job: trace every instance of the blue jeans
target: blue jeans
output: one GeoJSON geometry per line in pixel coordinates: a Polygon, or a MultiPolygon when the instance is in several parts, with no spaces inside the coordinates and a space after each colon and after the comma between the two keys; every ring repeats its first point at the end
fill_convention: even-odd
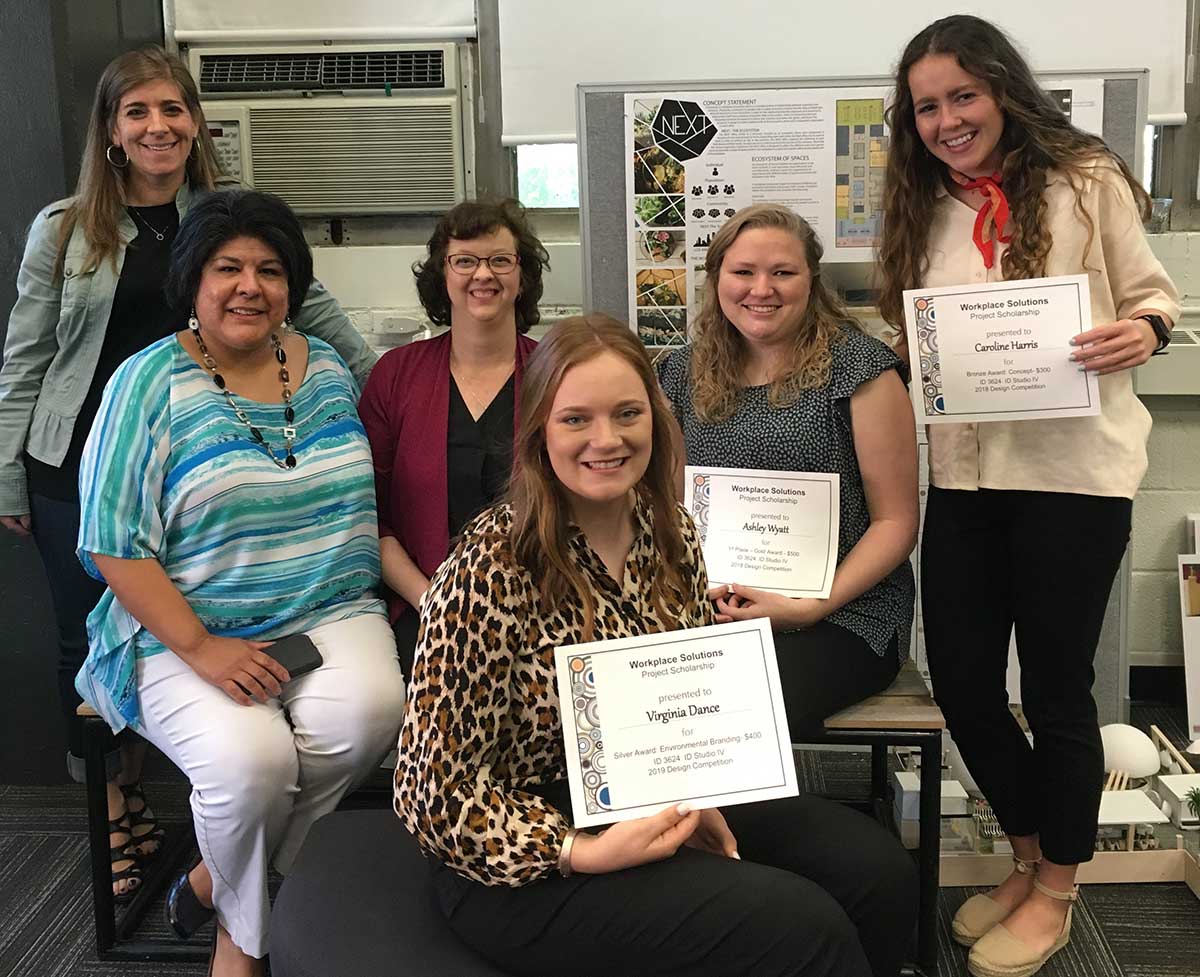
{"type": "MultiPolygon", "coordinates": [[[[78,503],[57,500],[31,493],[30,502],[33,535],[47,574],[59,640],[57,675],[61,707],[67,728],[68,749],[67,768],[73,779],[83,782],[83,720],[76,716],[76,709],[82,700],[74,688],[74,679],[88,653],[86,618],[105,590],[105,585],[87,574],[74,553],[79,532],[80,508],[78,503]]],[[[115,737],[111,738],[105,749],[110,780],[120,770],[120,760],[115,737]]]]}

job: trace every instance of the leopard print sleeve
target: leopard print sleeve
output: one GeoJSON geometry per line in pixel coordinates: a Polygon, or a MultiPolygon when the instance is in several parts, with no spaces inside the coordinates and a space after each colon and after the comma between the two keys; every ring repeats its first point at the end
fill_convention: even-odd
{"type": "Polygon", "coordinates": [[[465,529],[457,546],[435,575],[422,605],[421,625],[395,774],[395,809],[424,851],[468,878],[488,885],[521,886],[553,872],[569,821],[537,796],[513,788],[507,775],[530,767],[529,745],[513,732],[520,727],[522,703],[512,690],[514,664],[538,629],[531,581],[506,558],[510,511],[504,505],[485,512],[465,529]]]}
{"type": "Polygon", "coordinates": [[[684,506],[677,507],[682,535],[686,550],[683,565],[685,586],[689,588],[688,599],[681,627],[697,627],[715,624],[713,603],[707,598],[708,580],[699,535],[692,518],[684,506]]]}

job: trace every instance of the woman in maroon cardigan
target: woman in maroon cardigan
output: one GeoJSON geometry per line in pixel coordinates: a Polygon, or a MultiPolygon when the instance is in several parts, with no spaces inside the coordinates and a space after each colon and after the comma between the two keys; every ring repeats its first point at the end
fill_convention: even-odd
{"type": "Polygon", "coordinates": [[[419,619],[417,610],[434,572],[449,553],[449,541],[475,513],[496,501],[508,485],[523,364],[536,343],[522,335],[539,320],[538,306],[549,256],[528,223],[524,209],[516,200],[462,202],[442,217],[428,243],[428,259],[414,265],[419,295],[430,322],[451,327],[445,334],[389,351],[374,368],[358,408],[371,443],[375,469],[383,579],[389,590],[389,609],[404,674],[409,676],[419,619]]]}

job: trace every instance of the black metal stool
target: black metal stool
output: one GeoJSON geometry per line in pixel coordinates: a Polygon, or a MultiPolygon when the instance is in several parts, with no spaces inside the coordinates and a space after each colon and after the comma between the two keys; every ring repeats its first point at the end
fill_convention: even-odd
{"type": "Polygon", "coordinates": [[[923,773],[919,798],[920,838],[917,859],[920,880],[916,972],[927,977],[936,977],[938,970],[937,913],[940,867],[940,772],[942,737],[946,722],[914,664],[909,661],[900,671],[896,679],[888,689],[826,719],[823,732],[805,741],[812,743],[867,745],[871,747],[871,800],[876,818],[894,829],[887,777],[887,753],[891,746],[911,746],[920,748],[923,773]]]}
{"type": "Polygon", "coordinates": [[[180,942],[173,939],[136,939],[134,935],[148,908],[167,885],[196,845],[190,823],[185,829],[168,832],[163,848],[154,859],[155,871],[144,877],[133,898],[119,915],[112,888],[104,746],[108,726],[87,704],[78,706],[77,715],[84,720],[86,790],[88,827],[97,953],[102,960],[168,961],[206,961],[210,950],[206,946],[180,942]]]}

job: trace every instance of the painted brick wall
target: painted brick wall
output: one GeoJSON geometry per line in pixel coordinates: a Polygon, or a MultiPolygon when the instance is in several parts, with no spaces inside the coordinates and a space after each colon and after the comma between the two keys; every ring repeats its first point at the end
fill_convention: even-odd
{"type": "Polygon", "coordinates": [[[1149,445],[1150,466],[1134,505],[1131,556],[1131,593],[1129,635],[1130,657],[1182,653],[1177,556],[1185,546],[1184,518],[1188,512],[1200,512],[1200,398],[1156,397],[1145,399],[1155,421],[1149,445]]]}
{"type": "MultiPolygon", "coordinates": [[[[1181,663],[1182,645],[1176,561],[1185,541],[1184,519],[1187,513],[1200,511],[1200,396],[1160,396],[1143,398],[1155,421],[1148,448],[1149,469],[1134,503],[1131,549],[1131,584],[1128,632],[1131,663],[1171,660],[1181,663]]],[[[1151,237],[1152,246],[1177,284],[1186,307],[1200,303],[1200,233],[1174,233],[1151,237]]],[[[1200,316],[1185,312],[1183,321],[1194,328],[1200,316]]]]}

